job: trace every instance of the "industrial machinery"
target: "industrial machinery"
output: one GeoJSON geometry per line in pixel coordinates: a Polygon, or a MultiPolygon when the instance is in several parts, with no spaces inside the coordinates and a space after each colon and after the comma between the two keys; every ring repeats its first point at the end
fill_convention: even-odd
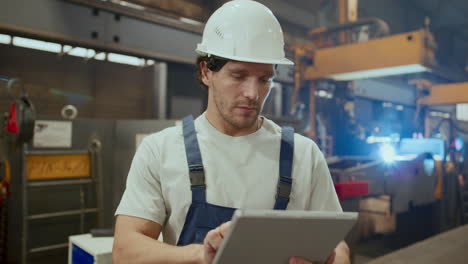
{"type": "Polygon", "coordinates": [[[315,131],[315,95],[318,83],[322,81],[352,81],[365,78],[373,78],[425,72],[430,72],[436,65],[435,54],[436,44],[433,36],[427,28],[416,31],[393,35],[389,35],[388,25],[382,20],[375,18],[369,18],[324,29],[315,29],[308,33],[314,44],[300,45],[294,47],[295,61],[295,91],[292,97],[292,113],[296,109],[297,98],[300,88],[310,89],[309,108],[309,123],[311,127],[309,134],[310,138],[316,138],[315,131]],[[354,37],[354,42],[347,41],[349,38],[340,38],[337,42],[332,35],[341,34],[347,34],[351,31],[364,26],[371,26],[377,25],[377,33],[372,36],[368,34],[363,37],[358,35],[354,37]]]}
{"type": "Polygon", "coordinates": [[[396,215],[411,213],[412,208],[428,206],[436,202],[435,190],[438,177],[435,169],[437,161],[432,158],[444,156],[445,149],[443,140],[433,139],[403,139],[396,145],[385,144],[382,148],[382,156],[372,156],[361,157],[355,156],[328,158],[328,162],[333,179],[344,210],[351,211],[358,211],[362,213],[357,229],[359,233],[353,235],[363,238],[375,233],[386,233],[396,231],[397,224],[406,224],[396,222],[396,215]],[[367,184],[367,189],[363,189],[362,184],[367,184]],[[375,230],[369,230],[374,226],[375,230]]]}
{"type": "Polygon", "coordinates": [[[119,120],[61,119],[38,116],[35,125],[35,132],[31,142],[18,145],[10,145],[8,155],[11,162],[11,196],[8,200],[8,261],[14,263],[62,263],[66,261],[68,253],[68,236],[87,233],[94,228],[113,228],[113,215],[125,188],[126,176],[136,149],[144,136],[174,125],[175,120],[119,120]]]}
{"type": "MultiPolygon", "coordinates": [[[[435,201],[434,190],[436,185],[435,160],[438,160],[445,155],[444,141],[439,139],[403,139],[395,150],[391,145],[385,145],[383,155],[376,158],[366,157],[339,157],[327,159],[333,180],[337,183],[344,182],[359,182],[364,181],[368,183],[368,192],[363,195],[353,195],[356,196],[375,196],[388,195],[392,196],[392,213],[399,213],[408,211],[410,204],[414,206],[422,205],[431,203],[435,201]]],[[[354,197],[350,195],[342,198],[354,197]]]]}
{"type": "MultiPolygon", "coordinates": [[[[440,180],[440,187],[441,191],[446,196],[444,201],[447,214],[446,219],[448,227],[468,222],[468,190],[464,180],[468,177],[466,162],[466,152],[464,136],[468,134],[468,129],[464,128],[456,118],[454,118],[453,113],[447,115],[440,120],[437,120],[437,124],[434,126],[434,118],[431,118],[431,108],[436,106],[447,105],[464,104],[468,103],[468,83],[433,84],[427,80],[416,80],[411,83],[416,85],[418,91],[417,110],[415,120],[424,120],[424,131],[426,137],[431,137],[439,133],[440,127],[444,121],[448,124],[448,130],[445,136],[447,143],[448,155],[444,157],[443,176],[440,180]]],[[[457,115],[462,115],[463,109],[457,109],[457,115]]]]}
{"type": "Polygon", "coordinates": [[[423,117],[426,137],[418,136],[414,138],[407,138],[393,142],[382,143],[380,149],[381,156],[374,154],[365,157],[351,156],[328,158],[329,167],[344,209],[363,212],[359,226],[386,226],[376,231],[383,232],[394,231],[398,229],[410,230],[409,223],[422,220],[423,215],[426,219],[425,223],[432,223],[424,229],[429,232],[422,237],[454,227],[465,222],[468,215],[466,211],[468,203],[466,199],[468,192],[464,184],[466,176],[464,161],[465,151],[463,138],[457,135],[466,134],[467,130],[453,118],[438,120],[439,124],[434,127],[434,122],[429,113],[432,111],[428,106],[447,104],[466,103],[467,86],[465,83],[444,85],[432,85],[427,81],[417,81],[419,94],[416,121],[423,117]],[[440,138],[432,138],[439,131],[434,131],[444,121],[451,125],[450,133],[440,138]],[[371,223],[369,219],[363,217],[369,213],[378,217],[372,217],[378,223],[371,223]],[[368,184],[367,194],[361,191],[363,181],[368,184]]]}
{"type": "Polygon", "coordinates": [[[316,80],[325,78],[340,81],[347,81],[365,78],[370,78],[405,74],[429,71],[435,64],[434,54],[435,44],[432,34],[426,28],[422,30],[389,36],[371,40],[331,47],[317,49],[313,55],[313,62],[305,68],[302,80],[316,80]]]}
{"type": "MultiPolygon", "coordinates": [[[[353,81],[358,79],[380,77],[431,71],[436,66],[435,55],[436,44],[431,33],[426,29],[389,36],[389,29],[385,22],[379,19],[370,18],[339,25],[331,28],[312,30],[309,35],[315,45],[304,45],[295,47],[295,92],[292,98],[293,112],[297,107],[299,89],[310,89],[308,101],[309,111],[309,137],[318,139],[315,133],[316,116],[315,105],[316,90],[323,82],[334,83],[341,81],[337,86],[353,87],[353,81]],[[375,26],[377,34],[355,37],[352,43],[349,32],[364,26],[375,26]]],[[[375,152],[367,156],[342,156],[327,158],[328,163],[336,189],[345,210],[358,211],[378,215],[377,221],[385,222],[386,227],[379,230],[383,232],[396,231],[396,214],[410,214],[412,208],[430,205],[436,202],[435,192],[437,188],[440,199],[440,184],[436,185],[438,179],[434,169],[436,161],[440,165],[440,160],[434,160],[433,156],[444,157],[443,140],[419,139],[405,139],[387,144],[381,144],[382,157],[375,152]],[[385,206],[374,207],[370,204],[380,204],[385,206]]],[[[364,219],[361,219],[360,225],[373,224],[364,219]]],[[[344,100],[344,109],[349,108],[344,100]]]]}
{"type": "MultiPolygon", "coordinates": [[[[390,36],[388,25],[380,19],[372,18],[358,20],[341,14],[349,8],[349,1],[340,1],[340,25],[329,28],[312,30],[308,35],[314,44],[296,46],[294,50],[295,58],[295,92],[292,98],[292,113],[297,108],[298,94],[301,89],[309,89],[308,105],[309,109],[309,136],[314,139],[319,139],[315,133],[316,118],[315,101],[316,90],[324,83],[333,83],[337,87],[345,87],[341,90],[353,90],[354,80],[416,73],[429,72],[437,65],[435,58],[436,43],[433,36],[428,29],[428,20],[425,29],[390,36]],[[364,27],[374,27],[373,32],[365,34],[360,31],[364,27]]],[[[335,186],[344,209],[363,212],[359,226],[385,223],[379,232],[389,232],[407,224],[397,215],[412,215],[404,220],[420,217],[412,214],[413,208],[422,208],[433,205],[437,201],[435,193],[438,178],[436,173],[434,156],[443,156],[439,148],[422,150],[415,145],[443,145],[443,140],[406,139],[380,144],[380,151],[384,153],[383,157],[374,152],[366,156],[341,156],[329,158],[328,162],[335,186]],[[372,223],[364,218],[366,213],[378,215],[373,219],[381,223],[372,223]]],[[[344,95],[339,107],[352,112],[353,103],[347,103],[353,95],[344,95]]],[[[346,117],[353,119],[353,113],[346,117]]],[[[357,126],[356,122],[350,122],[357,126]]],[[[338,142],[334,145],[343,144],[338,142]]]]}

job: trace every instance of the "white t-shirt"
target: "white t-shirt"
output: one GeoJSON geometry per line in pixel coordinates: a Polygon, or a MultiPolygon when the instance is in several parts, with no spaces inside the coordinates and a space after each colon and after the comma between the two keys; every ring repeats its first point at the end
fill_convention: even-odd
{"type": "MultiPolygon", "coordinates": [[[[232,137],[220,132],[209,123],[204,114],[194,121],[205,171],[207,202],[213,204],[226,207],[250,209],[273,209],[278,181],[281,132],[281,128],[273,122],[265,118],[262,127],[255,132],[246,136],[232,137]]],[[[143,140],[135,155],[128,175],[126,189],[115,215],[133,216],[151,220],[163,226],[163,235],[165,243],[176,244],[183,227],[192,198],[182,128],[180,124],[148,136],[143,140]]],[[[342,211],[333,184],[325,159],[316,144],[308,138],[295,134],[294,139],[293,181],[288,210],[342,211]]]]}

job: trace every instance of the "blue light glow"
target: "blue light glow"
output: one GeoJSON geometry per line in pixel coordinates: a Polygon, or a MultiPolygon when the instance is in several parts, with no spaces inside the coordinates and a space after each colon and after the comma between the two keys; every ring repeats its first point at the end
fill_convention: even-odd
{"type": "Polygon", "coordinates": [[[380,148],[380,154],[383,160],[387,163],[392,163],[395,161],[396,157],[396,152],[394,147],[390,144],[383,144],[380,148]]]}

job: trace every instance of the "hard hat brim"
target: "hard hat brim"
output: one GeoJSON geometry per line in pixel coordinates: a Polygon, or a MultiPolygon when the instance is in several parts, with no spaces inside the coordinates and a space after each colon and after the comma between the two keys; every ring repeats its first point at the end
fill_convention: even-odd
{"type": "Polygon", "coordinates": [[[212,55],[223,58],[236,61],[248,62],[257,63],[268,64],[289,65],[294,65],[294,62],[286,58],[274,59],[251,58],[236,56],[229,56],[218,54],[220,55],[213,53],[209,53],[196,49],[197,53],[203,56],[208,55],[212,55]]]}

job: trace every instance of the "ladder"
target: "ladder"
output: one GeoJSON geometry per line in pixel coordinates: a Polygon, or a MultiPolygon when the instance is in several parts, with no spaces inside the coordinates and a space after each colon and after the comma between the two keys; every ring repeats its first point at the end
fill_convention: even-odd
{"type": "Polygon", "coordinates": [[[462,189],[462,199],[463,205],[462,203],[463,209],[463,224],[468,224],[468,185],[466,181],[465,182],[464,186],[462,189]]]}
{"type": "Polygon", "coordinates": [[[79,216],[79,229],[82,234],[90,230],[85,230],[85,216],[88,214],[96,214],[98,226],[102,228],[103,222],[102,183],[102,176],[97,167],[100,160],[99,153],[91,150],[29,150],[27,145],[24,143],[22,154],[21,168],[22,180],[22,218],[21,263],[24,264],[28,263],[28,258],[29,254],[64,248],[68,248],[68,237],[63,237],[63,243],[54,244],[38,247],[30,247],[29,243],[31,222],[43,219],[57,218],[69,216],[79,216]],[[79,192],[79,208],[71,210],[57,210],[53,212],[34,214],[30,214],[29,193],[30,190],[39,188],[45,191],[49,188],[56,186],[78,186],[79,192]],[[85,188],[90,185],[94,185],[94,189],[96,197],[96,207],[85,208],[85,188]],[[54,165],[50,158],[57,158],[57,168],[62,168],[65,174],[70,173],[70,175],[51,175],[58,172],[53,169],[54,165]],[[61,158],[78,158],[82,159],[82,164],[72,161],[59,164],[61,158]],[[88,168],[86,168],[86,160],[88,159],[88,168]],[[36,176],[42,173],[43,178],[36,176]],[[75,167],[69,165],[73,163],[75,167]],[[86,176],[85,171],[89,171],[86,176]],[[80,178],[80,173],[83,174],[80,178]],[[78,175],[71,175],[74,173],[78,175]]]}

